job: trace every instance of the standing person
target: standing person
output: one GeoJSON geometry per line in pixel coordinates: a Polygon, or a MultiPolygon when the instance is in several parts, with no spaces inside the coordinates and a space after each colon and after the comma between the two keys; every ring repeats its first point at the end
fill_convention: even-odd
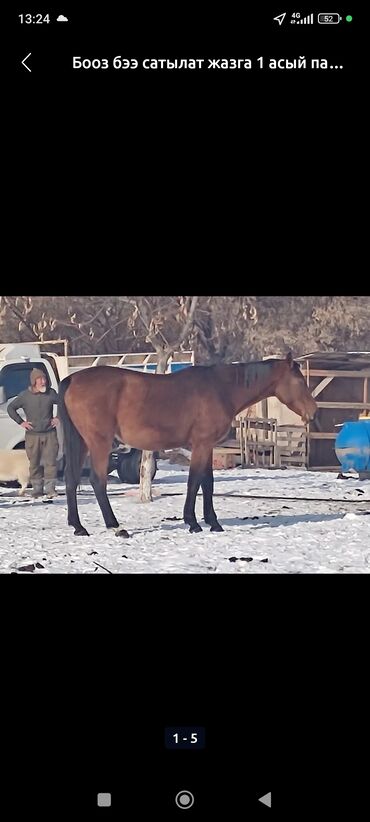
{"type": "Polygon", "coordinates": [[[30,384],[29,388],[20,393],[7,407],[8,415],[26,430],[25,439],[25,446],[30,465],[30,479],[32,486],[32,496],[36,498],[41,496],[45,493],[49,500],[56,496],[57,460],[59,447],[56,428],[59,423],[59,418],[53,416],[53,405],[58,405],[58,394],[50,386],[44,372],[40,369],[35,368],[30,371],[30,384]],[[24,411],[26,416],[26,422],[17,412],[21,407],[24,411]]]}

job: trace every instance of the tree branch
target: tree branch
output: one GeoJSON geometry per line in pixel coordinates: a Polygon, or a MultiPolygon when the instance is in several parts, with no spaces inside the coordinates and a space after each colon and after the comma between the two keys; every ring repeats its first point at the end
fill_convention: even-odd
{"type": "Polygon", "coordinates": [[[177,338],[176,347],[180,347],[181,344],[189,333],[193,324],[194,320],[194,316],[197,305],[199,298],[198,296],[193,296],[192,299],[191,304],[188,315],[182,330],[177,338]]]}
{"type": "Polygon", "coordinates": [[[30,322],[26,320],[24,315],[22,313],[12,301],[10,297],[5,296],[3,298],[5,302],[8,307],[13,313],[28,329],[32,333],[36,340],[39,340],[39,336],[35,332],[30,322]]]}

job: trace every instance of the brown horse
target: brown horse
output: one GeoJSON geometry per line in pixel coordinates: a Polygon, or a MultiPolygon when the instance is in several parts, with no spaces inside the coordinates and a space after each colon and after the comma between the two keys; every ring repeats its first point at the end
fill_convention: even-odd
{"type": "Polygon", "coordinates": [[[106,491],[108,458],[115,435],[135,448],[152,451],[177,447],[187,447],[192,451],[183,521],[190,526],[190,532],[198,532],[202,530],[195,517],[195,499],[201,485],[203,493],[204,519],[213,531],[222,531],[213,507],[213,482],[212,455],[213,447],[226,436],[235,415],[248,406],[270,396],[276,396],[306,422],[314,416],[317,406],[308,389],[299,367],[290,354],[285,358],[238,364],[190,367],[168,375],[147,374],[108,366],[95,367],[77,372],[62,381],[60,387],[60,415],[63,423],[66,460],[66,488],[68,508],[68,524],[74,526],[76,535],[88,535],[80,521],[77,506],[76,492],[84,459],[89,450],[92,468],[91,482],[107,528],[117,528],[116,534],[127,538],[127,531],[120,527],[113,513],[106,491]]]}

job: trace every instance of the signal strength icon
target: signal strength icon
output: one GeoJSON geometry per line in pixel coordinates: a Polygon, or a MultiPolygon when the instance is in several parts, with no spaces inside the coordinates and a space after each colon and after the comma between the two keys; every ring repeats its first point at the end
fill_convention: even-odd
{"type": "Polygon", "coordinates": [[[313,19],[313,13],[301,19],[296,21],[298,25],[299,24],[313,24],[314,20],[313,19]]]}

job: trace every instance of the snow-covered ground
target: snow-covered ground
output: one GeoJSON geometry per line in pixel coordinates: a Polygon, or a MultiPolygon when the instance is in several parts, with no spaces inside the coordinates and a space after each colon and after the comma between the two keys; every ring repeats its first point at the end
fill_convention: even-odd
{"type": "Polygon", "coordinates": [[[57,488],[61,495],[51,504],[18,497],[16,489],[0,487],[0,573],[7,573],[222,573],[370,573],[370,481],[338,480],[333,473],[310,472],[294,469],[270,471],[233,469],[215,472],[215,510],[224,529],[223,533],[211,533],[202,521],[202,496],[198,495],[196,510],[199,522],[205,526],[202,533],[191,535],[181,519],[185,497],[188,468],[162,461],[153,484],[154,503],[139,504],[137,486],[122,485],[116,477],[110,476],[108,488],[112,506],[118,520],[130,533],[130,539],[117,538],[114,532],[105,528],[99,508],[90,484],[82,485],[78,497],[81,521],[91,535],[87,537],[75,537],[67,522],[67,508],[63,484],[57,488]]]}

